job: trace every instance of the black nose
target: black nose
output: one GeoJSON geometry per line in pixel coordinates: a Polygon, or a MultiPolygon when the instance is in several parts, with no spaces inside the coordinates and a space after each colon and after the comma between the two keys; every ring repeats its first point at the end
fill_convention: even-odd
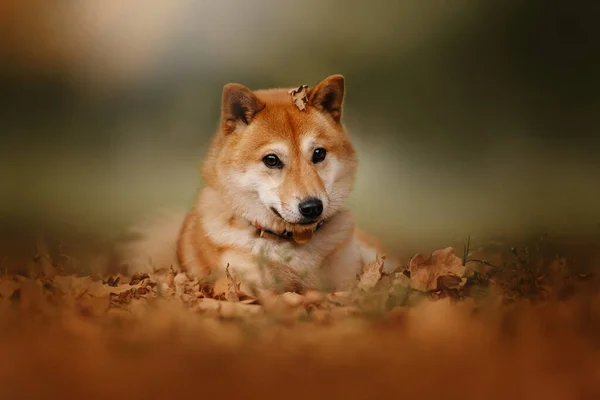
{"type": "Polygon", "coordinates": [[[323,210],[323,205],[322,201],[316,198],[308,198],[299,203],[299,210],[302,215],[307,218],[314,218],[318,217],[322,214],[323,210]]]}

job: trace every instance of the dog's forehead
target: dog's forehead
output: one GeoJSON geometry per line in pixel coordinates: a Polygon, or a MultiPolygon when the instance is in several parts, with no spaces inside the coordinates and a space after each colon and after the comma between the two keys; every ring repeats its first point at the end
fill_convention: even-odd
{"type": "Polygon", "coordinates": [[[324,122],[316,110],[310,109],[303,111],[286,106],[272,105],[268,105],[255,117],[255,132],[285,141],[298,142],[307,136],[315,136],[326,128],[324,122]]]}

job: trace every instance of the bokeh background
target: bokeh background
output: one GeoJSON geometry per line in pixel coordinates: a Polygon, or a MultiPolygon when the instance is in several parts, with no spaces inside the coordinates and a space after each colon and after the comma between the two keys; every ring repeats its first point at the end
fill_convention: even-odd
{"type": "Polygon", "coordinates": [[[209,140],[217,126],[222,85],[234,81],[255,89],[276,86],[313,85],[331,73],[345,74],[348,83],[344,119],[361,156],[356,191],[348,203],[355,210],[360,224],[405,255],[458,242],[470,235],[476,238],[508,238],[537,232],[600,233],[600,85],[598,56],[600,52],[600,3],[591,1],[550,2],[541,0],[483,1],[478,0],[382,1],[331,0],[292,2],[276,0],[168,0],[77,0],[67,1],[1,0],[0,5],[0,134],[0,213],[6,233],[14,230],[56,232],[111,242],[121,234],[126,226],[161,209],[182,209],[190,205],[200,184],[199,165],[209,140]]]}

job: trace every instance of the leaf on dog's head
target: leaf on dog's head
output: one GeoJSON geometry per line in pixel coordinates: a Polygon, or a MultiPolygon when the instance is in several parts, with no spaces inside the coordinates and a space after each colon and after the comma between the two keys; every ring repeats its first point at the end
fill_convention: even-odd
{"type": "Polygon", "coordinates": [[[449,247],[448,248],[434,251],[427,259],[420,254],[415,255],[410,261],[409,269],[410,273],[411,286],[415,289],[422,291],[430,291],[438,289],[438,278],[443,277],[440,283],[444,286],[458,287],[463,286],[466,280],[462,278],[465,272],[466,267],[462,265],[462,260],[455,255],[453,248],[449,247]]]}
{"type": "Polygon", "coordinates": [[[377,254],[376,260],[374,262],[370,263],[364,267],[363,272],[360,278],[357,288],[367,291],[374,288],[381,279],[383,275],[383,270],[385,258],[386,256],[383,254],[377,254]]]}
{"type": "Polygon", "coordinates": [[[308,85],[302,85],[298,87],[293,89],[291,89],[288,93],[292,96],[292,100],[299,110],[304,111],[308,102],[307,91],[308,85]]]}

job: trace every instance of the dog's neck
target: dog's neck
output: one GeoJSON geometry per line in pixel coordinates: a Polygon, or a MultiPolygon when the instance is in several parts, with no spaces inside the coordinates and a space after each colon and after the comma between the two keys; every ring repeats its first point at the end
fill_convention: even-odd
{"type": "Polygon", "coordinates": [[[257,231],[257,233],[261,238],[268,234],[286,240],[293,240],[298,243],[306,243],[312,238],[312,234],[320,229],[323,225],[325,221],[319,221],[313,230],[305,231],[298,233],[293,231],[289,231],[285,229],[279,233],[269,229],[267,229],[260,225],[256,223],[253,224],[257,231]]]}

